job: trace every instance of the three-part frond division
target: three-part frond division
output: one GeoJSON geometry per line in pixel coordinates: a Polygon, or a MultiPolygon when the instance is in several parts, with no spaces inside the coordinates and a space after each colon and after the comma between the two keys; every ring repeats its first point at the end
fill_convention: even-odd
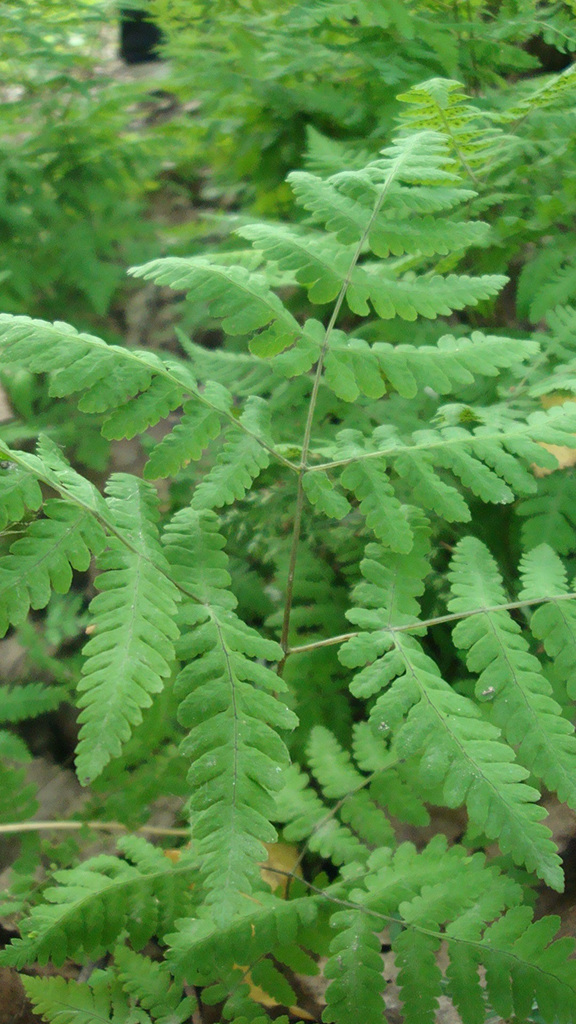
{"type": "MultiPolygon", "coordinates": [[[[381,1024],[386,996],[380,938],[392,945],[406,1024],[433,1024],[441,995],[451,998],[464,1024],[480,1024],[491,1015],[566,1024],[576,1020],[576,969],[570,940],[554,941],[556,918],[533,920],[531,884],[563,888],[562,863],[541,803],[540,785],[576,809],[576,746],[571,707],[576,695],[576,596],[561,557],[573,549],[572,479],[559,468],[576,432],[574,402],[541,402],[553,370],[566,393],[576,379],[576,317],[569,311],[555,313],[552,342],[483,332],[482,320],[508,278],[474,272],[475,259],[491,243],[492,227],[470,213],[482,183],[506,157],[508,140],[468,105],[458,83],[435,80],[403,96],[410,108],[394,141],[373,161],[325,176],[297,170],[288,179],[302,216],[298,223],[242,222],[237,235],[252,248],[154,260],[131,273],[187,293],[198,317],[209,315],[233,339],[230,348],[210,353],[183,337],[181,357],[111,345],[66,325],[1,315],[2,366],[47,375],[52,397],[74,397],[109,439],[143,437],[144,477],[114,472],[101,491],[68,463],[56,443],[43,437],[35,454],[0,445],[0,519],[18,534],[0,560],[0,624],[3,634],[73,586],[74,574],[96,569],[78,696],[80,733],[76,761],[80,781],[106,791],[116,759],[126,771],[171,754],[174,732],[181,740],[178,765],[185,763],[189,841],[168,855],[135,835],[121,838],[118,850],[57,871],[0,959],[6,965],[109,956],[85,983],[29,977],[24,984],[46,1021],[181,1022],[192,1014],[192,985],[230,1021],[267,1021],[265,1004],[299,1008],[294,978],[315,973],[325,957],[325,1024],[381,1024]],[[442,834],[426,844],[419,833],[436,805],[460,811],[463,835],[450,847],[442,834]],[[489,537],[500,505],[521,516],[516,559],[489,537]],[[261,871],[282,827],[285,842],[300,844],[290,867],[261,871]],[[152,936],[167,948],[161,965],[139,954],[152,936]],[[321,858],[331,862],[330,875],[313,876],[321,858]],[[342,694],[349,687],[356,720],[342,694]],[[408,827],[418,843],[402,841],[408,827]]],[[[5,694],[5,722],[54,707],[65,695],[34,684],[5,694]]],[[[134,788],[137,815],[144,820],[149,795],[134,788]]]]}

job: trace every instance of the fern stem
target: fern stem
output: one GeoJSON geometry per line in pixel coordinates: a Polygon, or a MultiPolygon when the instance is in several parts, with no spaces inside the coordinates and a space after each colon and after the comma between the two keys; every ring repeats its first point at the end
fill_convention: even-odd
{"type": "Polygon", "coordinates": [[[60,820],[62,821],[40,821],[0,824],[0,834],[15,834],[28,832],[56,830],[60,831],[71,830],[80,830],[85,827],[113,833],[159,836],[189,837],[191,830],[182,828],[168,828],[156,826],[142,826],[134,830],[129,829],[119,822],[60,820]]]}
{"type": "MultiPolygon", "coordinates": [[[[551,596],[546,596],[491,606],[477,608],[456,613],[452,613],[437,617],[402,625],[383,627],[383,632],[398,633],[416,631],[447,623],[453,622],[479,614],[488,614],[500,611],[510,611],[548,602],[553,603],[560,601],[576,599],[576,591],[564,594],[551,596]]],[[[288,649],[287,656],[303,653],[325,647],[341,644],[360,635],[360,631],[355,631],[288,649]]]]}
{"type": "Polygon", "coordinates": [[[375,204],[371,215],[364,229],[352,258],[346,275],[337,298],[325,333],[316,368],[305,427],[298,476],[296,504],[287,582],[285,603],[280,644],[285,653],[277,668],[277,674],[281,677],[283,673],[288,650],[288,642],[295,576],[305,496],[303,482],[304,476],[308,469],[308,460],[313,422],[324,362],[331,336],[339,315],[356,266],[374,223],[396,174],[396,169],[400,167],[404,158],[403,154],[396,162],[375,204]]]}

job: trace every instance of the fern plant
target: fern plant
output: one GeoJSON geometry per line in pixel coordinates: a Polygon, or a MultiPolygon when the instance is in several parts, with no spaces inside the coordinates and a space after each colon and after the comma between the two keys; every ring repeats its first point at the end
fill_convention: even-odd
{"type": "MultiPolygon", "coordinates": [[[[34,452],[2,445],[1,503],[5,524],[29,520],[0,563],[2,631],[43,609],[95,560],[97,575],[79,694],[78,774],[82,785],[115,784],[114,764],[187,765],[185,844],[169,854],[134,834],[120,838],[118,849],[58,870],[21,923],[21,933],[0,956],[4,966],[107,960],[78,985],[60,978],[24,978],[27,992],[46,1021],[188,1021],[195,995],[231,1021],[267,1021],[260,993],[287,1010],[298,1004],[290,976],[313,974],[325,956],[326,1023],[381,1022],[386,996],[380,952],[383,931],[393,949],[406,1024],[433,1023],[441,994],[450,997],[465,1024],[480,1024],[490,1015],[567,1023],[576,1019],[576,972],[570,939],[555,939],[557,918],[533,919],[534,885],[563,889],[562,863],[541,802],[541,785],[574,807],[573,667],[575,592],[559,555],[547,544],[530,545],[506,587],[496,561],[476,529],[477,511],[509,505],[538,516],[535,469],[555,471],[559,447],[573,445],[576,411],[570,401],[542,408],[542,380],[530,380],[538,358],[564,359],[546,340],[483,333],[464,310],[487,311],[507,281],[503,275],[470,273],[469,251],[489,244],[491,227],[468,213],[474,190],[453,150],[454,139],[434,128],[401,132],[373,161],[323,177],[296,171],[288,180],[307,217],[297,224],[242,224],[238,235],[252,246],[232,253],[159,259],[132,270],[133,275],[188,292],[188,300],[221,322],[231,347],[210,357],[185,338],[181,357],[111,345],[64,324],[7,315],[0,316],[0,345],[5,366],[48,376],[53,397],[75,400],[110,439],[141,435],[148,457],[143,476],[113,473],[103,493],[45,437],[34,452]],[[450,847],[442,834],[417,846],[403,839],[398,822],[420,829],[434,806],[467,809],[462,840],[450,847]],[[281,830],[286,841],[301,844],[298,865],[274,870],[288,882],[272,889],[261,869],[281,830]],[[447,679],[435,655],[434,632],[453,625],[453,669],[447,679]],[[164,948],[164,959],[153,966],[141,952],[152,937],[164,948]],[[439,542],[452,549],[446,590],[439,542]],[[177,705],[178,725],[167,731],[158,720],[177,705]],[[167,429],[160,441],[145,432],[163,421],[167,429]],[[419,317],[429,322],[425,335],[412,327],[419,317]],[[180,755],[165,742],[181,735],[180,755]]],[[[128,800],[146,800],[138,786],[128,785],[128,800]]]]}

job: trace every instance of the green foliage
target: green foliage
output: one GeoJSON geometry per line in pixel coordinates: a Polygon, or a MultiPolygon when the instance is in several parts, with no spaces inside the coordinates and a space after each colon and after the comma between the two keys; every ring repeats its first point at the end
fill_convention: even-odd
{"type": "MultiPolygon", "coordinates": [[[[216,191],[229,181],[228,207],[248,198],[258,211],[211,218],[213,251],[158,245],[166,255],[132,268],[131,276],[186,294],[184,322],[200,332],[192,342],[182,329],[166,348],[124,346],[60,322],[23,316],[15,299],[0,318],[0,346],[7,387],[31,423],[2,427],[0,612],[48,673],[0,689],[3,822],[29,753],[15,726],[60,704],[75,684],[80,711],[76,769],[91,798],[78,816],[114,828],[144,824],[156,799],[170,797],[186,827],[163,836],[176,850],[127,834],[113,851],[86,857],[83,835],[75,852],[36,847],[21,856],[21,932],[0,955],[6,966],[107,960],[79,985],[54,977],[25,980],[36,1011],[48,1021],[184,1024],[194,1011],[191,985],[223,1020],[263,1024],[299,1003],[298,976],[324,969],[327,1024],[382,1020],[386,1002],[379,936],[390,939],[405,1024],[434,1024],[441,995],[451,999],[464,1024],[481,1024],[491,1016],[551,1024],[575,1021],[576,976],[570,939],[555,940],[557,918],[532,919],[535,884],[563,890],[562,862],[541,801],[541,786],[574,809],[575,595],[563,557],[574,552],[573,470],[576,321],[572,308],[550,306],[571,299],[570,259],[560,219],[576,212],[570,190],[572,71],[538,85],[517,77],[537,64],[524,47],[545,16],[571,52],[576,39],[565,5],[457,3],[310,0],[296,5],[150,2],[174,62],[167,81],[182,100],[193,86],[201,103],[183,159],[194,166],[205,141],[216,191]],[[128,439],[136,468],[128,474],[95,462],[85,475],[60,429],[73,405],[107,442],[128,439]],[[461,840],[450,847],[438,833],[436,807],[466,815],[461,840]],[[283,179],[286,161],[303,153],[307,121],[308,164],[283,179]],[[71,591],[78,604],[58,619],[57,597],[71,591]],[[548,318],[530,338],[525,324],[548,318]],[[237,180],[257,164],[250,187],[237,180]],[[203,347],[204,328],[219,348],[203,347]],[[406,824],[418,845],[401,839],[406,824]]],[[[96,281],[92,301],[105,309],[104,286],[96,281]]],[[[32,793],[25,792],[18,814],[32,815],[32,793]]]]}

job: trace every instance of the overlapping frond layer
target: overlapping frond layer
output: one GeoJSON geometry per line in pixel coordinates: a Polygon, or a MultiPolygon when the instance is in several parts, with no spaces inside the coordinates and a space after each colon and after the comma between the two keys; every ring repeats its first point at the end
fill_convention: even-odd
{"type": "MultiPolygon", "coordinates": [[[[0,347],[3,363],[27,368],[34,373],[51,373],[50,393],[57,398],[82,392],[77,406],[85,412],[104,412],[112,409],[112,423],[117,421],[130,433],[130,414],[116,412],[138,393],[147,391],[154,377],[166,375],[168,371],[162,359],[153,352],[130,349],[108,344],[96,336],[78,332],[68,324],[59,322],[53,324],[23,316],[3,314],[0,318],[0,347]]],[[[178,366],[171,360],[172,387],[196,391],[196,382],[185,366],[178,366]]],[[[166,394],[156,394],[155,398],[161,410],[166,406],[166,394]]],[[[138,408],[138,426],[143,411],[138,408]]],[[[148,411],[150,402],[145,404],[148,411]]]]}
{"type": "Polygon", "coordinates": [[[67,593],[72,583],[73,570],[84,571],[88,569],[92,555],[101,551],[105,542],[104,532],[91,514],[71,503],[57,499],[49,499],[43,505],[44,518],[36,520],[29,525],[24,535],[12,544],[9,554],[0,559],[0,634],[4,635],[11,624],[17,625],[24,621],[30,609],[42,609],[48,604],[52,591],[62,594],[67,593]]]}
{"type": "Polygon", "coordinates": [[[544,543],[523,556],[519,566],[523,585],[520,594],[522,600],[540,599],[547,596],[550,600],[536,607],[530,617],[530,627],[534,636],[543,643],[546,652],[554,661],[555,669],[566,685],[569,699],[576,700],[576,599],[562,599],[575,592],[574,582],[569,586],[564,564],[554,550],[544,543]]]}
{"type": "Polygon", "coordinates": [[[450,611],[458,612],[483,611],[465,618],[453,630],[454,644],[467,651],[467,667],[478,675],[476,692],[479,700],[488,700],[491,705],[491,719],[502,731],[508,742],[516,748],[519,761],[571,806],[576,807],[576,739],[573,725],[562,715],[562,709],[552,696],[552,687],[544,675],[539,661],[531,652],[519,626],[506,609],[494,610],[494,606],[505,604],[507,599],[496,563],[483,543],[471,536],[460,541],[455,550],[450,571],[452,597],[449,602],[450,611]]]}
{"type": "Polygon", "coordinates": [[[424,568],[412,554],[395,556],[395,564],[390,567],[384,551],[371,544],[361,568],[367,582],[357,588],[354,599],[368,607],[354,609],[347,615],[364,630],[342,647],[339,658],[349,667],[365,666],[350,684],[354,695],[367,698],[380,694],[372,707],[371,718],[376,728],[392,735],[392,748],[400,758],[416,756],[420,762],[419,777],[424,785],[441,786],[445,803],[454,808],[466,802],[471,827],[498,841],[502,849],[546,879],[555,888],[563,887],[560,861],[549,830],[540,823],[545,813],[536,803],[540,793],[526,783],[529,772],[515,761],[514,751],[502,740],[500,729],[485,720],[474,702],[458,693],[443,680],[436,664],[422,649],[416,638],[393,628],[415,621],[413,595],[420,594],[424,568]],[[388,608],[388,598],[395,578],[399,579],[411,576],[405,608],[388,608]]]}
{"type": "Polygon", "coordinates": [[[139,837],[127,836],[117,841],[122,857],[101,854],[85,862],[79,867],[55,872],[54,879],[57,884],[44,891],[44,902],[34,907],[22,928],[22,937],[14,940],[0,955],[0,963],[20,968],[36,961],[45,965],[49,960],[60,966],[69,955],[84,953],[96,960],[105,951],[112,949],[122,933],[127,931],[133,948],[140,950],[153,935],[162,936],[186,907],[186,897],[194,871],[182,863],[174,866],[162,851],[139,837]]]}
{"type": "Polygon", "coordinates": [[[151,485],[125,474],[115,474],[109,481],[107,502],[111,518],[129,545],[112,536],[107,549],[97,560],[101,572],[95,584],[101,592],[90,604],[95,632],[83,650],[87,659],[78,688],[81,729],[76,762],[80,781],[85,785],[97,776],[112,757],[117,756],[134,728],[142,719],[142,709],[151,705],[152,695],[162,689],[163,681],[171,672],[174,660],[174,642],[179,635],[175,617],[178,590],[166,575],[168,568],[159,540],[157,528],[157,495],[151,485]]]}
{"type": "Polygon", "coordinates": [[[483,854],[470,855],[458,844],[447,850],[444,836],[437,836],[419,853],[407,842],[394,851],[381,849],[372,853],[361,888],[354,889],[350,897],[358,907],[380,915],[383,926],[386,920],[401,918],[403,927],[392,943],[400,970],[398,982],[402,990],[403,1014],[408,1024],[434,1023],[442,990],[452,998],[464,1024],[481,1024],[486,1019],[486,995],[491,1008],[505,1019],[515,1014],[521,1019],[529,1015],[535,1003],[545,1019],[559,1019],[567,1024],[573,1020],[576,967],[570,957],[574,944],[572,939],[553,941],[560,919],[551,917],[532,924],[532,909],[518,906],[522,898],[521,886],[486,862],[483,854]],[[437,949],[445,941],[449,960],[444,980],[439,967],[437,949]],[[479,966],[485,967],[485,981],[480,979],[479,966]]]}
{"type": "Polygon", "coordinates": [[[130,271],[134,276],[152,280],[157,284],[167,285],[175,289],[188,291],[193,302],[207,306],[213,316],[221,319],[223,329],[230,335],[255,335],[251,347],[256,354],[271,355],[293,343],[300,333],[299,325],[267,283],[265,276],[241,266],[231,266],[216,258],[198,257],[169,257],[153,261],[130,271]]]}
{"type": "Polygon", "coordinates": [[[177,514],[164,535],[166,558],[179,569],[180,581],[189,573],[193,585],[199,570],[194,553],[203,550],[204,604],[186,604],[180,617],[190,630],[182,636],[178,649],[179,658],[186,662],[176,681],[176,692],[182,699],[179,711],[180,722],[191,731],[182,748],[192,761],[189,777],[192,793],[189,805],[196,848],[201,860],[203,877],[212,902],[217,901],[231,914],[245,908],[245,895],[263,886],[257,864],[265,859],[264,842],[273,842],[277,834],[270,823],[274,813],[274,795],[282,784],[282,767],[288,764],[288,753],[276,730],[293,728],[298,719],[275,695],[286,687],[265,664],[281,659],[281,648],[243,623],[233,612],[234,601],[224,588],[227,582],[226,559],[221,550],[223,544],[215,529],[215,518],[208,513],[186,508],[177,514]]]}

